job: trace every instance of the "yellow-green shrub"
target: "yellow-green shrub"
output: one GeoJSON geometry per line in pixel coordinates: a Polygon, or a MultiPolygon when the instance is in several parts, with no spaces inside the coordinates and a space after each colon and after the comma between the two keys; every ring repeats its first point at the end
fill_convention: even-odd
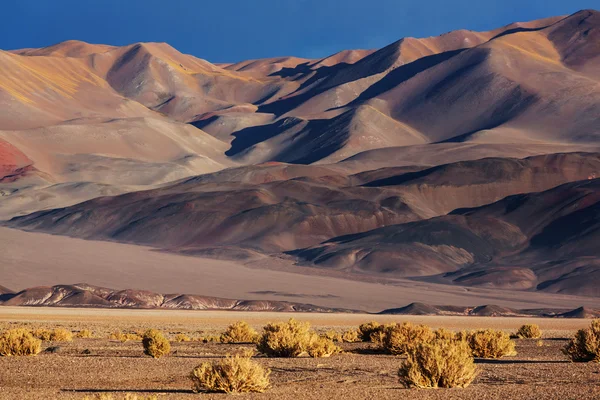
{"type": "Polygon", "coordinates": [[[72,332],[63,328],[56,328],[52,330],[42,328],[38,328],[40,329],[35,329],[32,333],[35,337],[39,339],[44,341],[48,341],[69,342],[73,340],[73,336],[72,332]]]}
{"type": "Polygon", "coordinates": [[[263,333],[257,341],[257,348],[259,352],[271,357],[297,357],[304,353],[308,353],[311,357],[326,357],[340,350],[331,339],[320,336],[310,329],[310,324],[306,322],[299,322],[291,318],[288,322],[271,323],[266,325],[263,329],[263,333]]]}
{"type": "Polygon", "coordinates": [[[134,394],[127,393],[122,397],[117,397],[119,398],[114,397],[110,394],[96,394],[94,397],[86,396],[82,400],[116,400],[120,399],[125,400],[158,400],[158,397],[156,395],[146,396],[141,396],[134,394]]]}
{"type": "Polygon", "coordinates": [[[466,387],[476,378],[476,367],[469,347],[466,342],[457,340],[435,339],[430,343],[419,343],[408,353],[408,357],[401,367],[398,373],[401,381],[406,387],[431,388],[439,388],[466,387]]]}
{"type": "Polygon", "coordinates": [[[434,335],[436,339],[445,340],[453,340],[457,339],[457,335],[453,332],[444,328],[440,328],[434,331],[434,335]]]}
{"type": "Polygon", "coordinates": [[[356,330],[348,330],[341,335],[342,342],[349,343],[353,343],[361,341],[361,339],[359,336],[359,332],[356,330]]]}
{"type": "Polygon", "coordinates": [[[142,335],[135,333],[132,332],[124,333],[119,330],[112,332],[109,337],[109,339],[114,340],[118,340],[122,342],[133,341],[137,341],[142,340],[142,335]]]}
{"type": "Polygon", "coordinates": [[[363,342],[372,342],[372,334],[382,333],[384,329],[384,326],[375,321],[371,321],[373,322],[365,323],[361,324],[358,329],[358,334],[360,338],[363,342]]]}
{"type": "Polygon", "coordinates": [[[328,357],[336,353],[342,350],[337,346],[336,346],[332,340],[325,337],[320,336],[314,333],[306,349],[306,350],[310,357],[317,358],[328,357]]]}
{"type": "Polygon", "coordinates": [[[78,338],[92,338],[93,336],[93,332],[87,329],[83,329],[78,332],[77,332],[75,336],[78,338]]]}
{"type": "Polygon", "coordinates": [[[29,330],[19,328],[17,329],[11,329],[3,332],[0,338],[0,356],[25,356],[38,354],[41,350],[41,340],[34,337],[29,330]]]}
{"type": "Polygon", "coordinates": [[[538,325],[534,324],[525,324],[520,327],[516,334],[517,337],[521,338],[525,338],[536,339],[541,338],[542,334],[542,332],[538,325]]]}
{"type": "Polygon", "coordinates": [[[562,351],[574,362],[590,362],[588,361],[600,362],[600,319],[596,319],[591,322],[591,326],[588,328],[579,330],[562,351]]]}
{"type": "Polygon", "coordinates": [[[238,321],[228,327],[226,331],[221,334],[220,339],[221,343],[253,343],[257,341],[258,333],[244,321],[238,321]]]}
{"type": "Polygon", "coordinates": [[[323,336],[335,342],[341,342],[343,341],[341,333],[334,330],[328,330],[323,336]]]}
{"type": "Polygon", "coordinates": [[[149,329],[143,334],[142,342],[144,350],[144,354],[148,355],[154,358],[159,358],[169,353],[170,351],[170,343],[163,335],[160,331],[153,329],[149,329]]]}
{"type": "Polygon", "coordinates": [[[226,358],[216,363],[204,362],[193,370],[190,376],[192,380],[195,391],[200,392],[211,392],[234,393],[255,392],[262,393],[270,387],[270,383],[269,379],[270,371],[251,359],[249,354],[244,355],[226,356],[226,358]]]}
{"type": "Polygon", "coordinates": [[[191,338],[185,334],[181,333],[180,333],[176,335],[174,339],[175,342],[190,342],[191,340],[191,338]]]}
{"type": "Polygon", "coordinates": [[[382,348],[389,353],[395,355],[403,355],[414,349],[416,345],[434,340],[435,336],[429,327],[425,325],[414,325],[406,321],[404,324],[389,326],[385,328],[382,344],[382,348]]]}
{"type": "Polygon", "coordinates": [[[510,339],[510,335],[502,331],[487,329],[467,333],[466,341],[475,357],[486,358],[500,358],[509,355],[516,355],[515,346],[514,341],[510,339]]]}

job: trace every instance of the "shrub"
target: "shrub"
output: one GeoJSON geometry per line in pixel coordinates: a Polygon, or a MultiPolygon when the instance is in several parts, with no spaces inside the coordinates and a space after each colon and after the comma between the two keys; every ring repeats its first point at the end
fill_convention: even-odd
{"type": "Polygon", "coordinates": [[[320,336],[316,334],[313,334],[308,345],[307,346],[306,350],[311,357],[316,358],[328,357],[332,355],[341,351],[341,349],[337,346],[336,346],[332,340],[325,337],[320,336]]]}
{"type": "Polygon", "coordinates": [[[0,337],[0,356],[18,356],[37,355],[41,350],[41,340],[33,336],[31,332],[22,328],[17,329],[6,330],[0,337]]]}
{"type": "Polygon", "coordinates": [[[114,340],[118,340],[122,342],[142,340],[142,336],[137,333],[124,333],[119,330],[117,330],[110,334],[109,339],[114,340]]]}
{"type": "MultiPolygon", "coordinates": [[[[449,330],[442,328],[440,328],[435,331],[434,332],[435,339],[443,340],[447,340],[448,341],[457,339],[457,335],[453,332],[449,330]]],[[[459,338],[458,338],[459,341],[461,339],[459,338]]]]}
{"type": "Polygon", "coordinates": [[[244,321],[239,321],[229,326],[225,332],[221,334],[220,339],[221,343],[255,343],[259,334],[244,321]]]}
{"type": "Polygon", "coordinates": [[[567,355],[571,361],[576,362],[590,362],[588,361],[600,362],[600,319],[596,319],[591,322],[591,326],[588,328],[579,330],[562,351],[567,355]]]}
{"type": "Polygon", "coordinates": [[[142,339],[142,343],[144,348],[144,354],[148,355],[154,358],[159,358],[169,353],[170,351],[170,343],[163,335],[160,331],[153,329],[148,329],[144,334],[142,339]]]}
{"type": "Polygon", "coordinates": [[[534,324],[525,324],[520,327],[516,334],[517,337],[520,338],[536,339],[541,338],[542,334],[542,332],[538,325],[534,324]]]}
{"type": "Polygon", "coordinates": [[[92,397],[87,396],[82,400],[115,400],[119,399],[126,400],[158,400],[158,397],[156,395],[146,396],[142,397],[135,394],[130,394],[128,393],[123,396],[125,397],[116,398],[109,394],[96,394],[96,395],[92,397]]]}
{"type": "Polygon", "coordinates": [[[436,339],[430,343],[420,343],[409,353],[408,357],[399,370],[400,382],[407,387],[428,388],[438,388],[467,387],[474,379],[476,375],[476,369],[471,352],[466,342],[455,340],[436,339]]]}
{"type": "Polygon", "coordinates": [[[510,335],[504,332],[490,329],[467,333],[466,341],[469,345],[474,356],[482,358],[500,358],[509,355],[516,355],[515,346],[514,341],[510,339],[510,335]]]}
{"type": "Polygon", "coordinates": [[[361,324],[358,329],[358,335],[363,342],[372,342],[372,335],[378,333],[383,332],[384,326],[377,322],[373,321],[372,322],[366,323],[361,324]]]}
{"type": "Polygon", "coordinates": [[[190,342],[191,340],[191,338],[185,334],[181,333],[180,333],[176,335],[174,339],[177,342],[190,342]]]}
{"type": "Polygon", "coordinates": [[[331,331],[327,331],[323,336],[326,338],[331,340],[335,342],[341,342],[343,341],[342,334],[334,330],[329,330],[331,331]]]}
{"type": "Polygon", "coordinates": [[[361,340],[359,336],[359,332],[356,330],[348,330],[341,335],[342,342],[349,343],[353,343],[361,341],[361,340]]]}
{"type": "Polygon", "coordinates": [[[383,338],[382,347],[385,351],[395,355],[403,355],[414,349],[418,344],[428,342],[434,339],[435,335],[428,326],[422,325],[413,325],[407,322],[400,325],[395,325],[386,327],[383,338]]]}
{"type": "Polygon", "coordinates": [[[288,322],[272,323],[266,325],[263,329],[263,334],[259,339],[257,345],[258,351],[270,357],[296,357],[305,352],[312,339],[312,335],[310,331],[310,324],[299,322],[291,318],[288,322]]]}
{"type": "Polygon", "coordinates": [[[52,330],[41,328],[33,331],[32,334],[37,338],[44,341],[48,341],[69,342],[73,340],[73,336],[72,332],[63,328],[56,328],[52,330]]]}
{"type": "Polygon", "coordinates": [[[75,336],[78,338],[91,338],[93,337],[93,333],[89,330],[88,329],[84,329],[77,332],[75,336]]]}
{"type": "Polygon", "coordinates": [[[201,364],[192,371],[191,377],[195,391],[200,392],[211,392],[234,393],[255,392],[262,393],[270,387],[269,374],[270,376],[270,370],[264,368],[259,364],[252,360],[250,354],[242,355],[228,356],[219,362],[215,363],[206,362],[201,364]]]}

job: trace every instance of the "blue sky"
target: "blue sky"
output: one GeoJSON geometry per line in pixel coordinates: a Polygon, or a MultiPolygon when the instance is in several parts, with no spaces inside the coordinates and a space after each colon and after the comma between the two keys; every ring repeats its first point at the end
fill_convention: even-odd
{"type": "Polygon", "coordinates": [[[598,7],[598,0],[409,0],[156,0],[2,0],[3,22],[0,26],[0,48],[5,50],[29,47],[41,47],[70,39],[76,39],[94,43],[121,45],[144,41],[167,42],[179,50],[215,62],[234,62],[246,59],[290,55],[311,58],[322,57],[344,49],[379,48],[406,36],[423,37],[441,34],[456,29],[488,30],[517,21],[524,21],[556,15],[570,14],[581,9],[598,7]]]}

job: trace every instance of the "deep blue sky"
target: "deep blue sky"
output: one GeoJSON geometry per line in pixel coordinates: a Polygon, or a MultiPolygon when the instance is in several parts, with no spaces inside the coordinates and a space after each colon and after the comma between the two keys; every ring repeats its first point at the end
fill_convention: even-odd
{"type": "Polygon", "coordinates": [[[232,62],[246,59],[290,55],[311,58],[322,57],[344,49],[378,48],[406,36],[422,37],[436,35],[456,29],[488,30],[514,22],[572,13],[581,9],[598,7],[598,0],[212,0],[2,0],[3,21],[0,25],[0,48],[5,50],[28,47],[41,47],[70,39],[76,39],[94,43],[121,45],[144,41],[167,42],[179,50],[215,62],[232,62]]]}

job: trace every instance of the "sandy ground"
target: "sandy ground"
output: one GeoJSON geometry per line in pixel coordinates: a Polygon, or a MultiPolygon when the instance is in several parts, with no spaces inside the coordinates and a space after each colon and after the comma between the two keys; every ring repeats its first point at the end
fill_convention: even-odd
{"type": "Polygon", "coordinates": [[[592,298],[450,286],[395,279],[392,285],[346,279],[334,276],[324,276],[317,270],[289,265],[273,267],[259,263],[244,265],[234,262],[190,257],[167,253],[141,246],[87,240],[0,228],[0,284],[14,290],[43,285],[85,283],[117,289],[142,289],[165,293],[183,293],[241,299],[285,300],[331,307],[342,307],[375,312],[416,302],[440,305],[473,305],[496,304],[509,307],[526,308],[558,307],[573,308],[581,306],[600,307],[600,300],[592,298]]]}
{"type": "MultiPolygon", "coordinates": [[[[42,347],[59,346],[57,353],[44,352],[36,357],[0,357],[0,399],[81,399],[90,394],[106,394],[120,395],[124,393],[155,394],[160,399],[228,398],[219,394],[201,395],[193,394],[187,374],[198,364],[205,361],[213,361],[227,354],[252,346],[197,342],[173,343],[173,354],[158,360],[143,356],[141,344],[135,341],[123,343],[106,339],[106,333],[116,329],[142,328],[150,326],[160,329],[170,337],[181,331],[192,336],[218,333],[235,320],[245,320],[258,329],[267,321],[287,319],[291,314],[237,312],[50,309],[46,308],[8,308],[0,308],[0,328],[28,324],[33,327],[50,327],[61,326],[76,330],[84,328],[92,329],[97,339],[76,339],[70,343],[44,343],[42,347]]],[[[591,399],[600,398],[600,365],[595,363],[569,363],[559,350],[576,329],[589,325],[589,320],[526,319],[540,325],[544,331],[543,341],[517,340],[518,355],[497,360],[476,360],[480,373],[471,386],[465,389],[418,390],[403,388],[398,382],[396,374],[403,358],[380,354],[372,349],[370,344],[343,344],[344,353],[324,359],[299,358],[293,359],[258,357],[257,361],[271,369],[272,389],[263,394],[247,395],[243,398],[274,399],[426,399],[591,399]]],[[[525,321],[517,318],[463,317],[378,317],[378,321],[411,321],[454,329],[489,327],[513,331],[525,321]]],[[[374,318],[368,315],[326,314],[293,314],[296,318],[311,321],[317,330],[354,328],[360,323],[374,318]]]]}

